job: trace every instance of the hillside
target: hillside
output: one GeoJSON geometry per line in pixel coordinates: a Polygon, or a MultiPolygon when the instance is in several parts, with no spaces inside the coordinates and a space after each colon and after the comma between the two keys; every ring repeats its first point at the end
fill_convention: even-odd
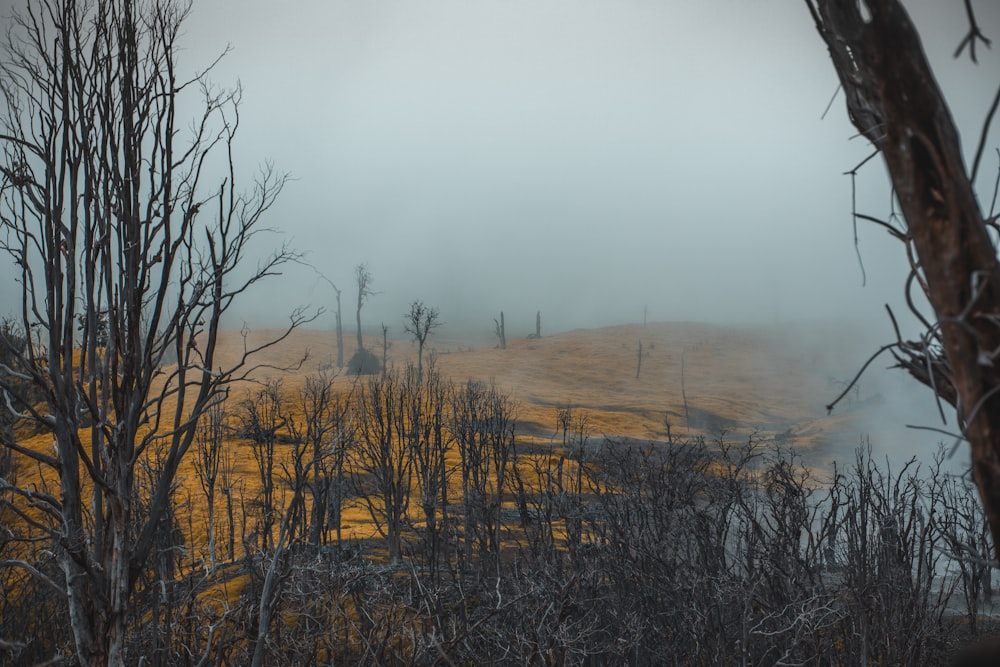
{"type": "MultiPolygon", "coordinates": [[[[832,377],[849,377],[855,368],[834,368],[839,362],[808,346],[795,343],[796,334],[693,323],[658,323],[568,331],[536,339],[509,340],[507,350],[497,349],[493,340],[430,338],[427,349],[444,376],[461,383],[468,379],[494,381],[517,401],[519,434],[545,442],[554,436],[557,408],[571,407],[577,415],[586,414],[591,437],[609,436],[665,441],[667,419],[674,439],[696,435],[745,437],[751,432],[777,437],[815,461],[826,458],[830,444],[857,444],[857,416],[865,411],[862,404],[847,402],[830,417],[824,408],[842,388],[832,377]],[[639,341],[643,346],[643,359],[638,379],[636,375],[639,341]]],[[[308,351],[308,358],[298,372],[280,373],[268,367],[257,372],[257,377],[282,377],[286,387],[294,388],[307,373],[333,366],[335,348],[333,332],[303,329],[257,356],[258,363],[273,367],[290,367],[308,351]]],[[[389,339],[388,363],[398,367],[416,360],[416,346],[407,340],[389,339]]],[[[235,333],[228,333],[225,343],[230,354],[244,343],[235,333]]],[[[248,333],[250,345],[276,333],[265,330],[248,333]]],[[[365,346],[381,357],[382,339],[365,339],[365,346]]],[[[356,348],[353,335],[346,335],[346,359],[356,348]]],[[[337,380],[348,385],[353,379],[345,376],[337,380]]]]}

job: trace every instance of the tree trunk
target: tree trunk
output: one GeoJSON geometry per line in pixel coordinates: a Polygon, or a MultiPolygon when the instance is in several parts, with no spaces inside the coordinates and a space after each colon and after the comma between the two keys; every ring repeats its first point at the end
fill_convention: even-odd
{"type": "Polygon", "coordinates": [[[357,349],[362,350],[364,349],[362,337],[361,322],[361,311],[362,303],[359,297],[356,313],[356,327],[357,349]]]}
{"type": "Polygon", "coordinates": [[[852,123],[881,151],[907,225],[908,240],[914,246],[928,299],[940,325],[940,339],[947,367],[937,366],[933,377],[921,376],[919,367],[913,374],[956,403],[965,436],[971,445],[973,471],[996,547],[1000,550],[1000,391],[1000,369],[996,352],[1000,347],[1000,330],[995,319],[1000,310],[1000,277],[996,254],[965,169],[958,133],[947,105],[926,60],[918,34],[906,12],[897,0],[865,1],[870,17],[865,20],[856,1],[832,0],[807,0],[845,91],[852,123]]]}
{"type": "Polygon", "coordinates": [[[336,290],[337,305],[336,316],[336,334],[337,356],[337,368],[343,368],[344,364],[344,346],[342,321],[341,294],[340,290],[336,290]]]}

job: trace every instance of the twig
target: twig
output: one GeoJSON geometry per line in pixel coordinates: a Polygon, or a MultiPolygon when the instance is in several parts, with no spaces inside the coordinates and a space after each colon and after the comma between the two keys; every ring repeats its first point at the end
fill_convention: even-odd
{"type": "Polygon", "coordinates": [[[836,405],[843,399],[859,380],[861,376],[872,362],[881,354],[886,351],[900,346],[899,342],[884,345],[872,355],[869,358],[841,393],[830,403],[826,405],[827,413],[831,413],[836,405]]]}
{"type": "Polygon", "coordinates": [[[999,86],[993,99],[992,103],[986,116],[973,162],[971,173],[970,182],[974,183],[976,179],[980,163],[985,147],[989,130],[997,110],[1000,105],[1000,88],[999,86]]]}
{"type": "Polygon", "coordinates": [[[980,30],[975,17],[975,13],[970,0],[964,0],[964,3],[969,23],[969,31],[959,44],[953,55],[954,59],[960,57],[966,46],[968,46],[972,62],[978,64],[976,53],[976,41],[982,41],[989,48],[991,44],[990,39],[986,38],[980,30]]]}
{"type": "Polygon", "coordinates": [[[838,83],[838,85],[825,108],[821,116],[821,120],[825,119],[825,118],[832,106],[838,94],[842,88],[842,84],[838,83]]]}
{"type": "Polygon", "coordinates": [[[844,173],[851,176],[852,221],[854,237],[854,244],[862,276],[862,286],[866,285],[866,273],[862,257],[860,252],[857,221],[859,215],[857,211],[856,194],[856,177],[858,172],[866,163],[881,152],[877,149],[858,164],[851,170],[844,173]]]}

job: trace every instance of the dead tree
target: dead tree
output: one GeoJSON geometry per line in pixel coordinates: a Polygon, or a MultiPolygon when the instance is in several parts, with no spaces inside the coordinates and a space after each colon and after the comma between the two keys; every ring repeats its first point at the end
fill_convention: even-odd
{"type": "Polygon", "coordinates": [[[407,399],[410,427],[407,437],[407,445],[412,455],[419,499],[425,522],[425,541],[427,562],[432,578],[437,576],[441,548],[440,527],[447,524],[448,490],[451,469],[447,461],[451,451],[453,442],[446,423],[447,419],[446,410],[451,392],[451,385],[443,379],[438,371],[431,364],[425,378],[414,377],[413,367],[409,366],[406,373],[407,399]]]}
{"type": "Polygon", "coordinates": [[[290,417],[284,420],[292,449],[287,461],[282,461],[280,465],[284,480],[291,492],[291,497],[286,504],[282,503],[278,533],[270,553],[270,560],[263,574],[257,610],[257,631],[251,665],[257,667],[264,664],[267,648],[272,639],[272,629],[284,582],[287,578],[289,549],[300,540],[304,520],[308,462],[307,455],[310,448],[304,430],[290,417]]]}
{"type": "MultiPolygon", "coordinates": [[[[0,222],[4,249],[14,261],[22,296],[17,317],[29,340],[0,378],[5,393],[15,379],[35,386],[44,399],[17,412],[53,434],[53,450],[42,451],[5,443],[16,455],[48,471],[59,487],[54,495],[14,487],[20,515],[33,526],[35,548],[46,548],[57,559],[62,573],[41,580],[62,593],[74,636],[73,660],[84,665],[124,665],[130,606],[139,575],[153,551],[179,466],[193,443],[199,417],[217,401],[228,382],[245,372],[255,348],[249,345],[232,366],[222,367],[216,353],[223,313],[255,283],[275,273],[295,255],[281,245],[267,259],[246,261],[251,239],[263,230],[263,219],[287,179],[266,165],[256,176],[248,195],[236,190],[237,169],[231,153],[239,121],[240,90],[222,91],[206,85],[207,69],[186,80],[174,61],[190,4],[173,2],[38,0],[9,22],[0,69],[0,222]],[[135,505],[138,463],[151,448],[159,450],[160,465],[148,481],[148,505],[135,505]],[[201,104],[192,125],[180,113],[201,104]],[[175,354],[176,367],[161,363],[175,354]]],[[[288,329],[304,321],[296,312],[288,329]]]]}
{"type": "Polygon", "coordinates": [[[319,279],[323,280],[334,290],[336,298],[335,326],[335,330],[337,353],[337,359],[336,363],[338,368],[343,368],[344,364],[344,348],[342,318],[342,303],[341,298],[342,294],[342,290],[333,282],[317,269],[312,267],[319,279]]]}
{"type": "Polygon", "coordinates": [[[373,276],[366,263],[360,263],[355,268],[355,274],[357,289],[356,324],[357,347],[359,351],[364,349],[362,334],[361,315],[362,308],[366,300],[375,293],[372,288],[373,276]]]}
{"type": "Polygon", "coordinates": [[[202,415],[196,437],[196,453],[194,459],[195,472],[206,499],[206,523],[208,546],[209,571],[214,574],[217,564],[216,498],[219,476],[223,461],[222,452],[226,444],[225,439],[228,431],[227,416],[223,402],[214,405],[202,415]]]}
{"type": "MultiPolygon", "coordinates": [[[[930,317],[911,306],[927,330],[919,342],[902,341],[890,346],[900,366],[956,409],[962,435],[971,445],[973,472],[1000,556],[1000,275],[996,244],[996,216],[983,217],[972,186],[1000,91],[990,111],[971,168],[967,170],[958,133],[947,104],[925,56],[918,32],[899,0],[805,0],[818,31],[827,46],[845,96],[849,118],[885,161],[905,225],[854,212],[855,218],[875,222],[904,244],[912,268],[906,284],[907,303],[914,304],[910,290],[918,285],[934,312],[930,317]]],[[[978,29],[971,2],[966,1],[970,30],[956,52],[958,56],[967,45],[974,62],[977,42],[989,43],[978,29]]]]}
{"type": "Polygon", "coordinates": [[[517,464],[515,437],[514,405],[512,400],[496,386],[470,381],[451,394],[451,430],[459,451],[462,495],[464,507],[464,555],[466,563],[471,563],[474,545],[482,561],[498,567],[501,544],[502,504],[506,493],[514,491],[511,475],[517,464]]]}
{"type": "Polygon", "coordinates": [[[406,447],[405,438],[409,427],[405,402],[405,386],[397,370],[392,370],[381,376],[372,376],[360,386],[358,403],[359,419],[358,439],[353,474],[357,491],[362,498],[377,529],[387,542],[390,559],[394,565],[401,562],[401,543],[403,526],[409,504],[413,462],[412,452],[406,447]]]}
{"type": "Polygon", "coordinates": [[[346,416],[347,403],[334,394],[334,376],[323,373],[306,377],[305,386],[300,393],[301,416],[303,424],[299,429],[301,439],[308,445],[310,457],[308,461],[309,481],[307,488],[311,495],[312,504],[308,522],[309,530],[308,541],[316,547],[321,544],[326,533],[332,501],[331,495],[336,492],[335,488],[343,469],[343,440],[339,438],[346,416]]]}
{"type": "Polygon", "coordinates": [[[412,335],[418,346],[417,378],[418,382],[422,379],[423,368],[422,363],[422,355],[428,336],[442,324],[439,320],[439,312],[437,308],[426,306],[421,300],[416,300],[411,305],[410,310],[404,317],[404,331],[412,335]]]}
{"type": "Polygon", "coordinates": [[[505,327],[503,310],[500,314],[499,320],[494,319],[495,325],[495,334],[499,340],[498,345],[501,350],[506,349],[505,327]]]}
{"type": "Polygon", "coordinates": [[[276,520],[278,503],[275,484],[276,448],[280,432],[284,431],[289,422],[283,411],[283,400],[280,381],[268,381],[260,390],[247,396],[239,405],[238,419],[240,423],[240,434],[250,445],[253,458],[256,464],[260,483],[256,505],[259,511],[256,533],[260,541],[259,548],[270,552],[275,544],[273,531],[276,520]]]}
{"type": "Polygon", "coordinates": [[[387,336],[388,326],[383,323],[381,324],[382,338],[382,372],[384,376],[388,369],[387,362],[387,353],[389,345],[387,336]]]}
{"type": "Polygon", "coordinates": [[[348,456],[355,448],[357,426],[353,393],[346,396],[335,396],[331,408],[334,419],[334,425],[329,444],[331,451],[326,461],[328,468],[326,474],[328,484],[327,501],[327,526],[332,526],[338,547],[342,546],[342,516],[343,505],[349,490],[349,477],[346,468],[348,456]]]}
{"type": "Polygon", "coordinates": [[[333,285],[336,295],[337,306],[336,309],[336,329],[337,365],[338,368],[343,368],[344,364],[344,347],[343,334],[342,315],[341,290],[333,285]]]}
{"type": "MultiPolygon", "coordinates": [[[[225,499],[226,503],[227,532],[226,536],[227,542],[226,552],[228,561],[232,562],[235,558],[236,520],[234,497],[243,498],[245,482],[242,477],[237,478],[234,455],[231,447],[225,447],[221,453],[219,471],[219,491],[225,499]]],[[[245,526],[246,517],[242,516],[242,525],[245,526]]]]}

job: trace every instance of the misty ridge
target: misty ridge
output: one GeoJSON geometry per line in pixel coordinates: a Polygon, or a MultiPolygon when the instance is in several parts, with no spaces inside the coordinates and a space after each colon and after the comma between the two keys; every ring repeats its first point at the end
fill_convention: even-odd
{"type": "Polygon", "coordinates": [[[995,204],[998,182],[989,154],[995,83],[975,67],[1000,23],[997,6],[808,1],[796,5],[572,2],[306,3],[289,13],[249,0],[236,17],[227,3],[31,0],[0,5],[8,26],[0,56],[0,220],[8,316],[0,322],[0,665],[422,665],[961,664],[993,654],[1000,499],[995,488],[1000,291],[995,204]],[[710,27],[720,47],[703,48],[710,27]]]}

